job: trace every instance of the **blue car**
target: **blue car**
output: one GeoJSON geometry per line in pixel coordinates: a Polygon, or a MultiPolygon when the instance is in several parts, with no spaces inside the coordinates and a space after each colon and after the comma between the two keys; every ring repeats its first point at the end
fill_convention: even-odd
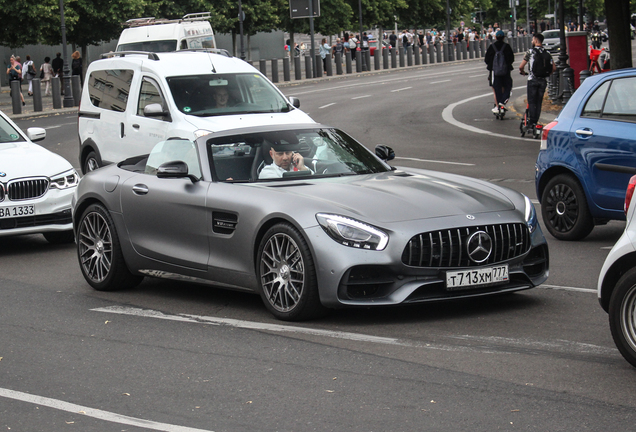
{"type": "Polygon", "coordinates": [[[543,220],[548,231],[556,238],[562,240],[579,240],[585,238],[596,225],[604,224],[611,220],[625,220],[624,205],[625,194],[630,177],[636,170],[636,69],[624,69],[592,76],[583,82],[555,120],[544,127],[542,134],[541,145],[536,164],[536,186],[537,196],[541,204],[543,220]]]}

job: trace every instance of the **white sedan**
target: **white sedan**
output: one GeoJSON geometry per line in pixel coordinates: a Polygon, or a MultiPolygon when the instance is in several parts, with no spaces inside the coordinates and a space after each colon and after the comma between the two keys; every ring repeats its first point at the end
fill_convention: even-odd
{"type": "Polygon", "coordinates": [[[46,138],[46,131],[41,128],[29,128],[25,133],[0,110],[0,237],[27,234],[42,233],[49,243],[65,243],[74,241],[71,208],[71,198],[80,178],[70,163],[62,157],[47,150],[33,142],[46,138]]]}

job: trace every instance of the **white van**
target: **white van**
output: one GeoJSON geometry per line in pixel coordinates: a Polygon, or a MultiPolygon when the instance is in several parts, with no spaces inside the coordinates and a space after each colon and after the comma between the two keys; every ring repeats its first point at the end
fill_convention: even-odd
{"type": "Polygon", "coordinates": [[[79,110],[78,129],[80,144],[80,164],[84,174],[109,163],[116,163],[133,156],[147,154],[158,142],[177,137],[194,141],[198,137],[226,129],[288,123],[313,123],[312,119],[300,109],[300,101],[293,97],[288,98],[266,77],[248,63],[232,56],[224,50],[176,51],[178,52],[146,53],[125,51],[106,54],[90,64],[84,84],[79,110]]]}
{"type": "Polygon", "coordinates": [[[124,24],[128,27],[122,31],[116,48],[117,52],[126,51],[167,52],[187,49],[216,48],[216,44],[213,31],[209,22],[210,16],[209,12],[187,14],[181,19],[172,20],[156,19],[154,17],[131,19],[124,24]]]}

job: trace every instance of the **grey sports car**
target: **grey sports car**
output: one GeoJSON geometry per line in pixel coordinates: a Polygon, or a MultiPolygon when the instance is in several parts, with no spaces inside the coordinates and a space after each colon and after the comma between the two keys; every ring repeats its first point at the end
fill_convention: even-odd
{"type": "Polygon", "coordinates": [[[538,224],[533,204],[521,193],[471,178],[427,170],[394,168],[386,163],[395,156],[390,146],[377,146],[374,154],[345,133],[323,125],[309,124],[240,129],[207,135],[194,141],[177,138],[158,143],[149,155],[135,157],[87,174],[81,180],[72,205],[80,268],[89,285],[98,290],[113,290],[138,285],[144,276],[190,281],[258,293],[271,313],[281,320],[302,320],[320,316],[332,307],[392,305],[482,296],[532,288],[548,279],[548,247],[538,224]]]}

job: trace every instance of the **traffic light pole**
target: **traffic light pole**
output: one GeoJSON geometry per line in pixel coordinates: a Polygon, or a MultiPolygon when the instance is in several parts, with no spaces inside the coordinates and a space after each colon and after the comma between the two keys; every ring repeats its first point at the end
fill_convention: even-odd
{"type": "Polygon", "coordinates": [[[530,20],[530,13],[529,0],[526,0],[526,16],[527,20],[526,24],[527,28],[527,33],[530,34],[531,34],[530,20]]]}

